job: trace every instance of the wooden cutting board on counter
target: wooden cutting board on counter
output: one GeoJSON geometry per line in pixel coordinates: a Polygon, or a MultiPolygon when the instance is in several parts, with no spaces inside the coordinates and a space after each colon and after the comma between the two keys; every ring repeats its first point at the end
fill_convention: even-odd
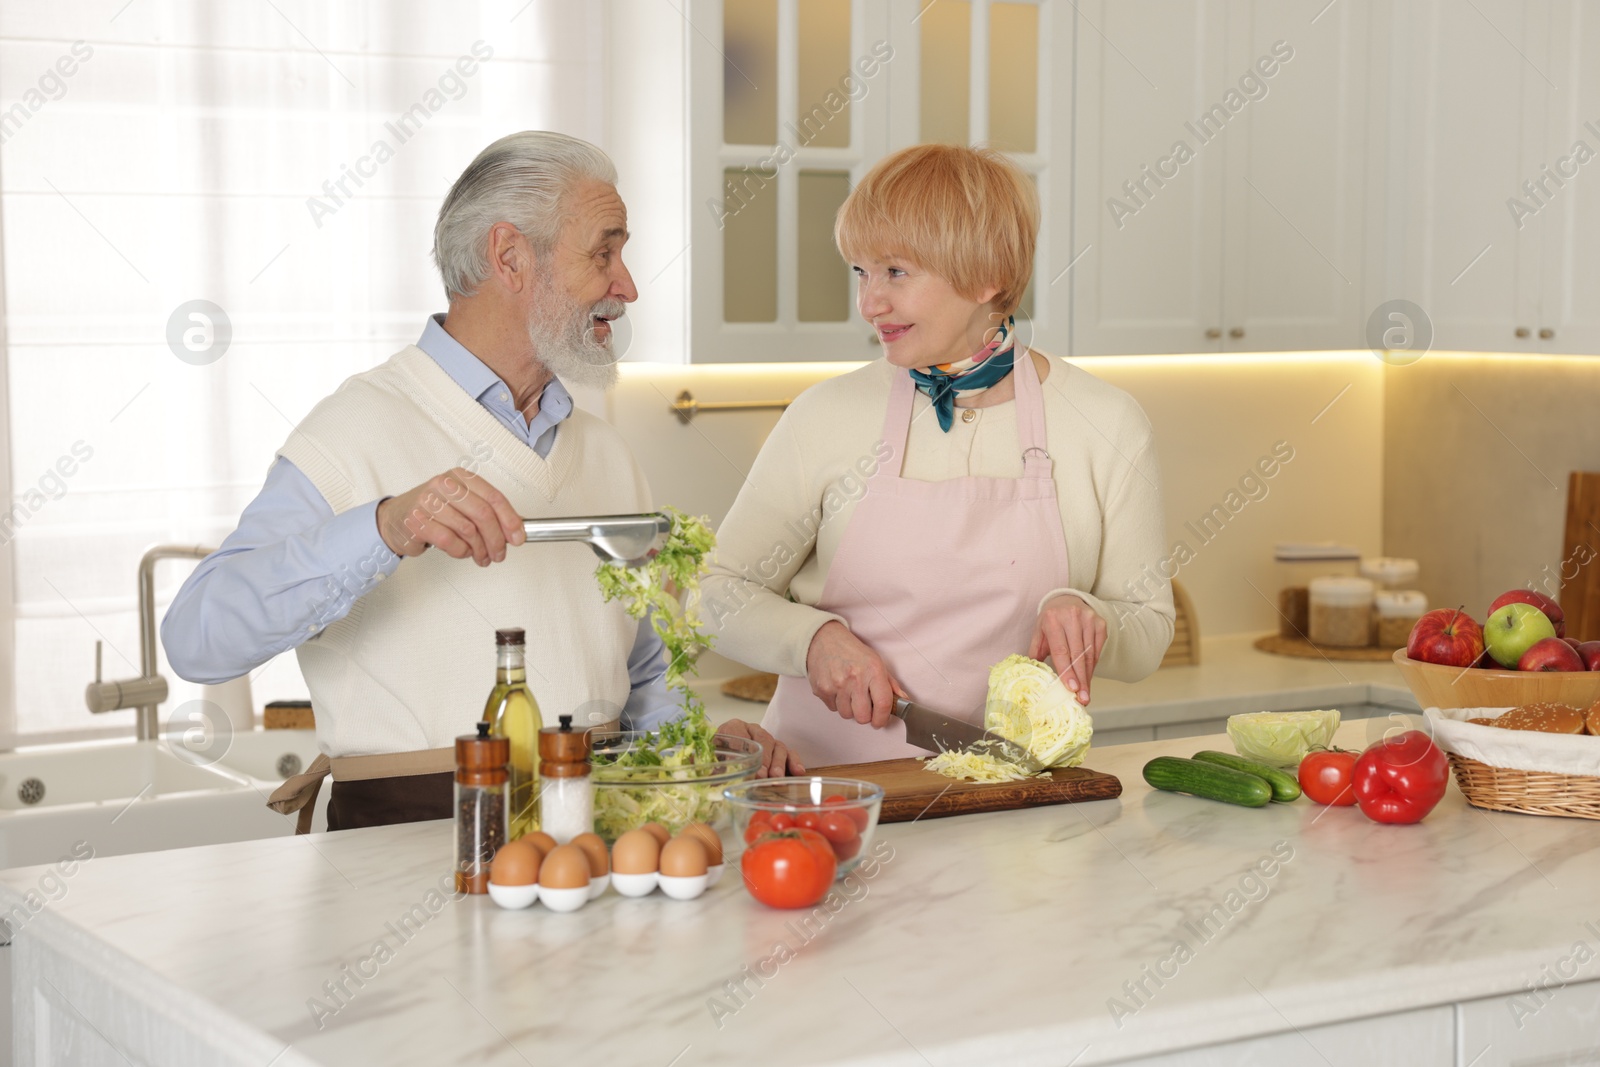
{"type": "Polygon", "coordinates": [[[1055,769],[1045,776],[1010,782],[982,783],[948,778],[925,769],[921,759],[913,757],[868,763],[808,768],[807,774],[861,779],[875,783],[885,790],[879,821],[888,823],[1115,798],[1123,791],[1120,781],[1114,776],[1084,768],[1055,769]]]}

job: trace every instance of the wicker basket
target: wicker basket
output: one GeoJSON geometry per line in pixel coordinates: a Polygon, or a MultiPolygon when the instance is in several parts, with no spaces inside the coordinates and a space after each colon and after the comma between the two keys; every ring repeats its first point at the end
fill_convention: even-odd
{"type": "Polygon", "coordinates": [[[1447,753],[1457,784],[1471,805],[1485,809],[1537,815],[1600,819],[1600,778],[1497,767],[1453,753],[1447,753]]]}

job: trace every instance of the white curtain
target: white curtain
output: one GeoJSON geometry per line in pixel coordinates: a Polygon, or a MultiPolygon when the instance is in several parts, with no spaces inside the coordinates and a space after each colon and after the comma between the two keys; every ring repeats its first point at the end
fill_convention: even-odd
{"type": "MultiPolygon", "coordinates": [[[[10,669],[0,688],[0,745],[132,728],[132,710],[91,717],[83,705],[96,639],[104,639],[106,678],[138,675],[135,569],[145,548],[157,542],[216,545],[234,526],[291,426],[345,377],[375,365],[418,336],[427,314],[443,309],[442,291],[429,259],[432,225],[443,193],[476,151],[519,128],[553,128],[604,144],[605,20],[601,4],[554,0],[0,0],[0,212],[4,326],[0,476],[11,482],[1,518],[0,667],[10,669]]],[[[305,694],[292,654],[255,672],[256,703],[305,694]]],[[[173,561],[158,565],[158,613],[193,565],[173,561]]],[[[173,675],[160,661],[173,689],[162,715],[199,692],[173,675]]]]}

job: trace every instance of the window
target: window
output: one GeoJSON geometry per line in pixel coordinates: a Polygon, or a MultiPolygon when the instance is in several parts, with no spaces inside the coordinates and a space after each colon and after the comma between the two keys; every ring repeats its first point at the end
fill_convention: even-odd
{"type": "MultiPolygon", "coordinates": [[[[378,364],[420,334],[426,314],[443,309],[443,292],[429,258],[434,217],[447,187],[482,146],[515,129],[550,127],[603,142],[592,123],[603,67],[591,61],[600,8],[558,0],[440,5],[197,4],[119,3],[101,7],[0,0],[0,65],[13,75],[0,89],[5,335],[0,364],[0,742],[132,732],[133,710],[91,716],[83,704],[99,638],[108,680],[139,674],[134,574],[145,547],[158,542],[214,545],[232,529],[293,423],[348,376],[378,364]]],[[[256,702],[305,694],[293,655],[269,662],[255,680],[256,702]]],[[[189,568],[173,561],[157,571],[158,616],[189,568]]],[[[162,716],[199,694],[161,661],[172,688],[162,716]]]]}

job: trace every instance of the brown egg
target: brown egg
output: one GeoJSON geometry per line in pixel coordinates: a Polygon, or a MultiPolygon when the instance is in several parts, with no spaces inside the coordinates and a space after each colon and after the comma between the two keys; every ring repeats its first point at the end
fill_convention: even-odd
{"type": "Polygon", "coordinates": [[[587,888],[590,880],[588,860],[582,849],[572,845],[557,846],[546,858],[540,869],[540,886],[555,889],[587,888]]]}
{"type": "Polygon", "coordinates": [[[658,845],[664,847],[671,838],[671,834],[660,824],[652,821],[644,824],[638,828],[646,831],[656,838],[658,845]]]}
{"type": "Polygon", "coordinates": [[[658,871],[661,846],[653,834],[643,828],[625,832],[613,845],[611,857],[613,868],[618,874],[646,874],[658,871]]]}
{"type": "Polygon", "coordinates": [[[609,855],[603,840],[596,834],[591,832],[578,835],[569,843],[583,850],[589,862],[591,877],[597,877],[609,873],[610,867],[609,855]]]}
{"type": "Polygon", "coordinates": [[[708,874],[708,860],[705,846],[695,837],[681,835],[668,843],[662,850],[660,858],[661,875],[668,877],[693,877],[708,874]]]}
{"type": "Polygon", "coordinates": [[[546,856],[557,847],[557,843],[553,837],[541,831],[533,831],[518,839],[534,845],[546,856]]]}
{"type": "Polygon", "coordinates": [[[692,837],[700,841],[706,850],[708,863],[713,866],[723,863],[723,846],[720,836],[707,823],[693,822],[686,825],[680,833],[680,837],[692,837]]]}
{"type": "Polygon", "coordinates": [[[497,851],[491,863],[490,880],[497,885],[508,886],[522,886],[534,884],[538,877],[543,857],[538,849],[524,841],[518,840],[506,844],[497,851]]]}

